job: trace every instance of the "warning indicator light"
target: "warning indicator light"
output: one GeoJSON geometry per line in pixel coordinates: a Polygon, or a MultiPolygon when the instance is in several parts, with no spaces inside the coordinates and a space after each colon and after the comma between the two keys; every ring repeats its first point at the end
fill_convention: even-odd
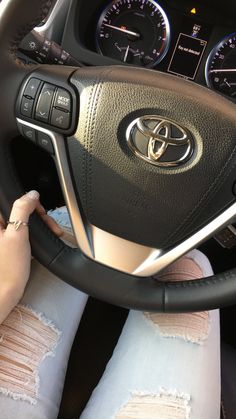
{"type": "Polygon", "coordinates": [[[197,12],[196,8],[195,7],[191,9],[190,13],[192,14],[196,14],[197,12]]]}

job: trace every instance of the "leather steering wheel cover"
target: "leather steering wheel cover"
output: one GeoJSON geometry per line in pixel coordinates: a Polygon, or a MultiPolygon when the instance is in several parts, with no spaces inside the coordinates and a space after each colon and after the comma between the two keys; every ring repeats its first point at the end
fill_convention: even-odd
{"type": "Polygon", "coordinates": [[[70,81],[77,88],[80,98],[80,116],[77,131],[67,143],[73,177],[80,199],[81,206],[87,220],[93,225],[118,237],[150,247],[160,249],[167,249],[189,237],[231,204],[235,198],[231,191],[234,180],[236,143],[235,105],[214,92],[196,84],[170,75],[152,70],[122,66],[82,68],[73,73],[70,81]],[[135,117],[149,114],[157,115],[177,122],[190,131],[194,138],[193,153],[192,159],[188,163],[173,168],[153,166],[133,155],[127,145],[126,128],[135,117]]]}
{"type": "MultiPolygon", "coordinates": [[[[131,276],[111,269],[90,260],[83,256],[78,249],[71,249],[63,243],[49,230],[35,213],[30,219],[30,234],[33,253],[40,262],[47,267],[55,274],[72,285],[96,297],[118,305],[141,310],[166,311],[164,312],[193,311],[211,309],[233,303],[236,298],[236,283],[235,279],[236,269],[222,274],[200,280],[174,283],[159,283],[152,278],[143,278],[131,276]]],[[[31,0],[9,0],[0,16],[0,49],[6,58],[7,63],[15,64],[14,51],[23,37],[42,17],[42,13],[51,3],[47,1],[31,0]]],[[[6,216],[9,213],[13,200],[23,192],[16,174],[9,150],[7,137],[16,130],[15,120],[12,128],[3,126],[0,141],[0,175],[1,181],[0,196],[1,208],[6,216]]],[[[17,84],[24,73],[18,66],[13,73],[17,79],[17,84]],[[16,69],[20,74],[18,78],[16,69]]],[[[13,95],[11,95],[10,108],[11,114],[10,123],[14,118],[13,95]]],[[[1,64],[1,68],[4,72],[12,65],[1,64]]],[[[11,87],[9,83],[10,78],[4,92],[11,87]]],[[[3,80],[0,85],[3,87],[3,80]]]]}

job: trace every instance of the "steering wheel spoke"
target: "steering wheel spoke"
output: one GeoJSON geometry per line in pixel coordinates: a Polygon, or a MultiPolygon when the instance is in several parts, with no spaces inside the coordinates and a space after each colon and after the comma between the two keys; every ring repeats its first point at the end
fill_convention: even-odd
{"type": "MultiPolygon", "coordinates": [[[[15,60],[15,51],[21,40],[40,20],[50,6],[50,1],[26,0],[10,0],[0,5],[0,52],[5,59],[1,63],[1,86],[7,106],[1,101],[1,139],[14,136],[17,131],[43,145],[54,156],[78,246],[77,250],[70,248],[55,236],[35,213],[30,219],[30,233],[33,252],[39,261],[64,280],[89,294],[112,303],[135,309],[165,311],[186,311],[210,309],[236,301],[235,270],[221,275],[196,281],[160,283],[152,276],[235,220],[236,210],[235,197],[232,191],[236,153],[236,120],[235,105],[216,94],[193,83],[155,71],[118,66],[98,68],[75,68],[54,66],[26,67],[15,60]]],[[[14,198],[23,191],[5,143],[0,140],[0,175],[1,179],[0,200],[1,208],[6,215],[14,198]]]]}

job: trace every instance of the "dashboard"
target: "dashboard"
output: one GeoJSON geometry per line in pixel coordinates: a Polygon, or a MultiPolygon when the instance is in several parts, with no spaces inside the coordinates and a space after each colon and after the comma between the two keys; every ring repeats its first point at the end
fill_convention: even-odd
{"type": "Polygon", "coordinates": [[[210,0],[202,2],[196,2],[185,0],[117,0],[113,1],[95,0],[91,2],[84,0],[72,0],[69,9],[61,43],[63,48],[86,65],[110,65],[119,64],[150,68],[161,71],[202,84],[223,94],[232,100],[236,102],[236,5],[234,0],[223,1],[224,3],[210,0]]]}

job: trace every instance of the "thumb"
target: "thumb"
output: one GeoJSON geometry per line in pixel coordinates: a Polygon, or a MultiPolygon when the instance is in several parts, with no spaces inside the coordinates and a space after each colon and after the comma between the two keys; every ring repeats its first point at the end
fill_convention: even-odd
{"type": "MultiPolygon", "coordinates": [[[[17,222],[19,221],[27,223],[31,214],[35,209],[37,207],[39,198],[39,194],[38,192],[33,190],[24,195],[20,198],[15,201],[13,205],[9,220],[11,222],[17,222]]],[[[14,225],[10,224],[9,223],[6,230],[6,234],[9,231],[15,230],[15,229],[14,225]]],[[[23,231],[23,227],[25,230],[25,226],[20,226],[19,229],[23,231]]]]}

